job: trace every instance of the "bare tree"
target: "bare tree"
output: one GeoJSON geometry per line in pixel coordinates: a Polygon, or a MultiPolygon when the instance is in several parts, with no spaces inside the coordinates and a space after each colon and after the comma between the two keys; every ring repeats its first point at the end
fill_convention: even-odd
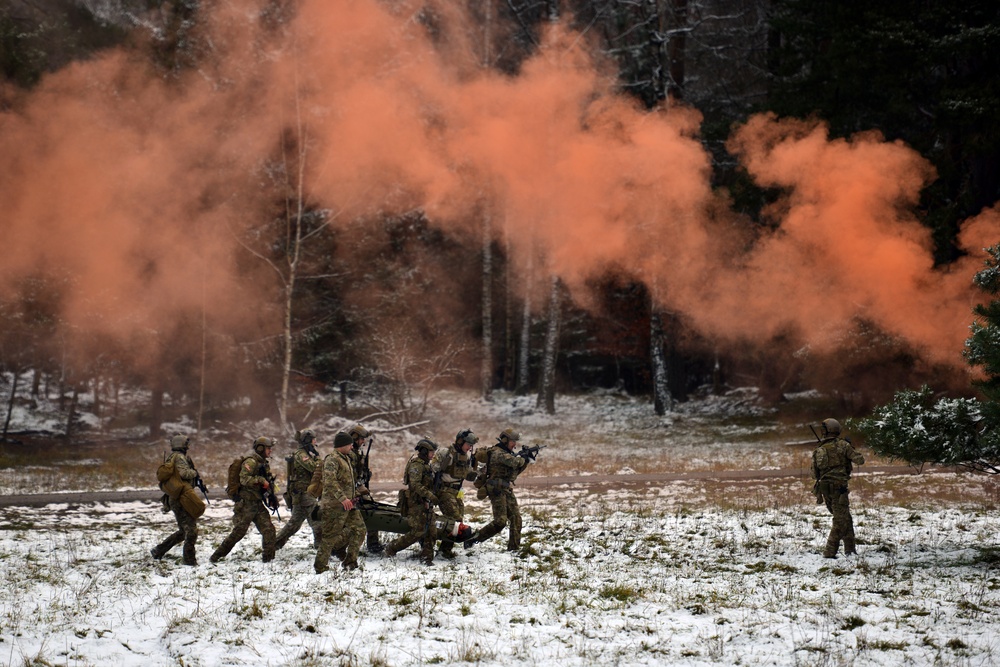
{"type": "Polygon", "coordinates": [[[561,289],[561,282],[558,276],[553,276],[551,280],[550,298],[547,319],[547,326],[540,385],[536,405],[545,409],[548,414],[555,414],[555,383],[559,333],[560,329],[561,289]]]}

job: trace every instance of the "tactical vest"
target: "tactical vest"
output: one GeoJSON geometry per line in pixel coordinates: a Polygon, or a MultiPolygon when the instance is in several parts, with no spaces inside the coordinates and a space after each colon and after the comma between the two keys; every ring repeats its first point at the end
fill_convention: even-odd
{"type": "Polygon", "coordinates": [[[448,455],[448,465],[441,470],[442,476],[442,482],[447,488],[457,489],[461,488],[463,482],[473,467],[473,461],[472,456],[459,451],[452,448],[448,455]]]}
{"type": "Polygon", "coordinates": [[[408,494],[411,508],[417,506],[425,500],[422,496],[416,495],[415,490],[410,484],[410,480],[413,470],[419,470],[420,478],[422,485],[429,490],[433,483],[433,474],[429,465],[418,457],[413,457],[407,464],[404,475],[404,483],[408,488],[408,494]]]}
{"type": "Polygon", "coordinates": [[[814,467],[819,480],[828,479],[847,479],[850,475],[850,463],[846,453],[845,442],[837,437],[824,443],[814,451],[813,456],[814,467]]]}
{"type": "Polygon", "coordinates": [[[296,493],[300,493],[306,490],[312,480],[316,467],[318,467],[318,456],[313,456],[306,448],[300,448],[292,455],[288,473],[288,487],[291,492],[296,493]],[[313,463],[312,469],[307,468],[304,464],[303,457],[313,463]]]}

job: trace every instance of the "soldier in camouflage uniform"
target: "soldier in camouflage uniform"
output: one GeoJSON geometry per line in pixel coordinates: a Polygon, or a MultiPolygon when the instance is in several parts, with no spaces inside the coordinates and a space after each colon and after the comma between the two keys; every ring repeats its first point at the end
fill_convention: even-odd
{"type": "Polygon", "coordinates": [[[313,547],[318,549],[322,536],[317,499],[306,490],[319,463],[319,454],[314,445],[315,433],[308,429],[295,434],[300,447],[289,457],[290,467],[287,482],[286,503],[291,509],[291,518],[277,534],[275,547],[278,551],[287,543],[288,539],[298,531],[304,522],[308,522],[313,534],[313,547]]]}
{"type": "Polygon", "coordinates": [[[855,450],[848,439],[840,437],[841,427],[835,419],[827,419],[822,422],[822,437],[820,446],[813,451],[813,475],[816,480],[814,489],[818,502],[824,502],[833,516],[832,524],[823,555],[827,558],[835,558],[842,539],[845,555],[856,554],[856,547],[853,520],[849,507],[848,486],[853,466],[864,464],[864,457],[855,450]]]}
{"type": "MultiPolygon", "coordinates": [[[[354,468],[356,483],[367,487],[370,482],[371,471],[365,460],[365,455],[362,451],[365,439],[372,434],[360,424],[355,424],[347,432],[352,438],[353,446],[350,454],[354,468]]],[[[376,530],[367,532],[367,539],[366,550],[372,554],[382,553],[384,546],[380,543],[380,533],[376,530]]]]}
{"type": "Polygon", "coordinates": [[[240,471],[240,485],[239,496],[234,505],[233,527],[231,532],[210,557],[210,561],[214,563],[225,557],[246,534],[251,523],[255,525],[262,537],[262,562],[269,562],[274,559],[276,538],[275,531],[270,514],[263,500],[264,491],[272,489],[273,476],[270,471],[268,459],[273,449],[274,440],[264,437],[259,437],[254,441],[252,452],[244,458],[240,471]]]}
{"type": "Polygon", "coordinates": [[[431,457],[437,449],[437,444],[426,438],[422,438],[415,447],[417,455],[410,458],[404,472],[404,483],[407,487],[408,517],[409,532],[389,543],[384,552],[387,557],[391,557],[400,551],[418,542],[421,544],[420,559],[424,565],[433,565],[434,545],[437,533],[434,524],[434,507],[438,502],[438,497],[432,492],[433,476],[430,466],[431,457]]]}
{"type": "MultiPolygon", "coordinates": [[[[473,447],[478,441],[478,436],[467,429],[458,433],[452,447],[438,449],[429,465],[434,476],[434,491],[438,498],[441,515],[459,524],[463,522],[465,512],[462,487],[464,481],[476,479],[476,462],[471,453],[473,447]]],[[[453,551],[454,541],[442,536],[439,554],[449,559],[456,557],[453,551]]]]}
{"type": "Polygon", "coordinates": [[[493,520],[470,538],[463,543],[467,549],[496,535],[509,525],[509,533],[507,547],[507,551],[516,551],[520,548],[522,521],[517,501],[513,492],[514,479],[528,466],[528,459],[513,453],[514,443],[520,440],[520,434],[509,427],[498,436],[498,442],[487,450],[482,456],[486,467],[480,473],[480,479],[485,478],[485,489],[492,506],[493,520]]]}
{"type": "MultiPolygon", "coordinates": [[[[153,558],[159,561],[173,547],[183,541],[183,549],[182,564],[192,566],[197,565],[196,553],[197,529],[197,520],[183,508],[179,500],[167,497],[169,508],[173,513],[178,525],[178,530],[173,533],[150,551],[153,558]]],[[[178,434],[170,438],[171,453],[163,463],[167,463],[172,460],[176,473],[182,481],[192,485],[199,476],[192,460],[188,455],[190,440],[186,435],[178,434]]]]}
{"type": "Polygon", "coordinates": [[[345,569],[357,569],[359,551],[365,536],[365,524],[360,511],[355,504],[359,495],[368,495],[368,488],[358,487],[354,473],[354,466],[350,456],[354,441],[348,433],[338,432],[334,440],[335,451],[324,459],[322,474],[323,485],[322,522],[322,540],[315,557],[314,568],[317,574],[327,571],[331,553],[337,555],[345,569]]]}

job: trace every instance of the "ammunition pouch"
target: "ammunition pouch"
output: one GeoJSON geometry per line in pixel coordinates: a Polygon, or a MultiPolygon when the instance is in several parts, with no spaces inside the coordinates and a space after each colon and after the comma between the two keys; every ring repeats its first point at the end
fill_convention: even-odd
{"type": "Polygon", "coordinates": [[[402,488],[398,493],[398,498],[397,505],[400,516],[405,518],[409,516],[409,504],[407,490],[402,488]]]}

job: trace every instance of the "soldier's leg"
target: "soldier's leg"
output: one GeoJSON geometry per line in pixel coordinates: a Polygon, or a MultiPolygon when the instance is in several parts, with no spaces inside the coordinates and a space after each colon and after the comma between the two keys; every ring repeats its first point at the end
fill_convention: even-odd
{"type": "Polygon", "coordinates": [[[291,515],[289,519],[276,536],[275,547],[277,551],[284,547],[290,537],[298,531],[308,516],[307,510],[296,494],[293,498],[293,505],[291,515]]]}
{"type": "Polygon", "coordinates": [[[483,542],[491,538],[501,532],[508,525],[507,502],[504,492],[496,491],[489,494],[491,502],[493,514],[493,520],[477,532],[475,536],[464,543],[466,549],[470,548],[475,544],[483,542]]]}
{"type": "Polygon", "coordinates": [[[831,504],[833,508],[833,517],[830,534],[829,534],[824,552],[824,557],[831,558],[835,558],[840,546],[840,542],[846,533],[850,515],[847,494],[845,493],[846,489],[838,488],[834,488],[831,494],[831,504]]]}
{"type": "Polygon", "coordinates": [[[366,533],[367,543],[366,549],[369,553],[376,554],[383,552],[384,548],[380,540],[380,535],[378,531],[371,531],[366,533]]]}
{"type": "Polygon", "coordinates": [[[857,553],[856,548],[853,519],[850,511],[849,502],[849,495],[845,491],[844,498],[844,512],[845,516],[842,536],[844,547],[844,551],[845,555],[852,555],[857,553]]]}
{"type": "Polygon", "coordinates": [[[151,549],[150,553],[154,559],[159,560],[172,548],[183,541],[184,537],[184,534],[183,530],[177,530],[171,534],[164,540],[156,546],[151,549]]]}
{"type": "Polygon", "coordinates": [[[196,550],[196,544],[198,535],[197,520],[185,511],[182,517],[179,517],[179,523],[181,524],[184,535],[183,555],[182,562],[185,565],[193,566],[197,565],[196,550]]]}
{"type": "Polygon", "coordinates": [[[343,531],[346,537],[345,550],[345,556],[343,559],[343,565],[345,569],[356,569],[359,567],[358,558],[361,546],[364,543],[367,531],[363,518],[359,510],[352,510],[348,515],[343,531]]]}
{"type": "Polygon", "coordinates": [[[520,549],[521,541],[522,523],[522,519],[517,501],[512,491],[507,491],[507,509],[509,520],[509,532],[507,548],[508,551],[516,551],[520,549]]]}
{"type": "MultiPolygon", "coordinates": [[[[441,516],[456,522],[461,522],[463,517],[463,505],[460,499],[454,494],[449,491],[443,491],[439,496],[440,505],[439,506],[441,516]]],[[[455,557],[454,552],[454,541],[448,536],[442,536],[440,547],[440,554],[445,557],[450,559],[455,557]]]]}
{"type": "Polygon", "coordinates": [[[318,501],[311,494],[303,493],[302,496],[304,500],[303,504],[307,509],[307,521],[313,535],[313,544],[314,548],[318,548],[322,539],[322,521],[321,521],[318,501]]]}
{"type": "Polygon", "coordinates": [[[410,530],[405,534],[389,543],[385,548],[384,554],[390,557],[423,539],[427,531],[427,516],[426,511],[421,508],[411,508],[407,519],[410,530]]]}
{"type": "Polygon", "coordinates": [[[210,557],[210,561],[214,563],[228,555],[232,549],[246,534],[253,519],[255,513],[255,509],[252,502],[241,499],[234,505],[233,528],[230,533],[214,552],[210,557]]]}
{"type": "Polygon", "coordinates": [[[255,525],[262,537],[262,559],[265,563],[273,560],[275,556],[276,546],[276,532],[269,512],[261,503],[253,519],[255,525]]]}
{"type": "Polygon", "coordinates": [[[322,538],[314,562],[314,568],[317,574],[324,572],[328,569],[330,556],[341,533],[347,514],[339,503],[334,503],[329,507],[324,508],[322,512],[322,538]]]}

